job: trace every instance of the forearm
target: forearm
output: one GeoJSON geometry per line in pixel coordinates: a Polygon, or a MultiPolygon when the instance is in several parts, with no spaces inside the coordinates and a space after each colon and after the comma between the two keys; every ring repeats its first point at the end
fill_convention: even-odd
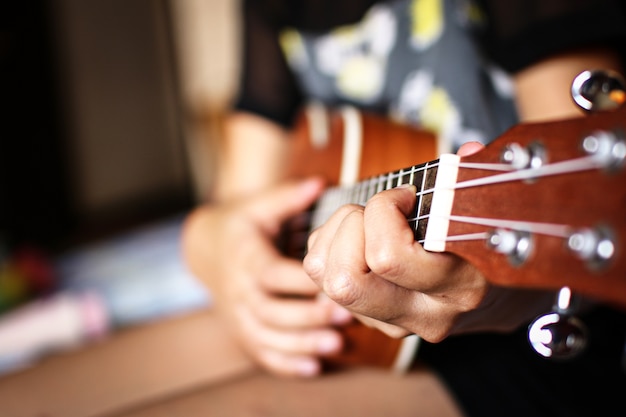
{"type": "Polygon", "coordinates": [[[224,134],[220,147],[216,185],[212,193],[212,200],[219,202],[229,201],[239,197],[249,195],[268,188],[275,184],[284,178],[284,162],[289,144],[287,131],[277,124],[250,113],[236,112],[228,116],[225,122],[224,134]]]}

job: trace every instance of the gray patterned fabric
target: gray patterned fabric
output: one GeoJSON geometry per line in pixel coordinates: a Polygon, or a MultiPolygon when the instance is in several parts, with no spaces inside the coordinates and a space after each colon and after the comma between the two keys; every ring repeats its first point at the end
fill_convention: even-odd
{"type": "Polygon", "coordinates": [[[441,142],[440,150],[451,151],[470,139],[486,143],[517,121],[513,100],[513,91],[509,76],[482,57],[475,35],[484,23],[483,13],[467,0],[400,0],[372,6],[360,22],[339,27],[324,33],[286,29],[280,35],[281,46],[306,96],[324,103],[352,103],[359,107],[387,114],[397,120],[422,126],[437,133],[441,142]]]}

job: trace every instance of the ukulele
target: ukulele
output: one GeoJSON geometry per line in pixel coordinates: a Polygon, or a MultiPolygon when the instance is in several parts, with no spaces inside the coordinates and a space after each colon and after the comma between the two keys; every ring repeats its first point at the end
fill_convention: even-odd
{"type": "MultiPolygon", "coordinates": [[[[334,112],[319,107],[301,114],[294,136],[291,175],[323,175],[333,186],[328,188],[311,211],[306,222],[301,221],[285,253],[302,256],[308,231],[322,224],[341,205],[349,203],[364,204],[376,193],[407,183],[417,186],[417,205],[407,220],[426,250],[455,253],[477,267],[491,283],[504,286],[551,289],[568,288],[577,293],[626,308],[626,139],[626,108],[554,122],[521,124],[510,129],[478,153],[463,157],[445,154],[435,161],[436,141],[432,134],[348,107],[334,112]]],[[[396,340],[358,323],[345,328],[347,350],[337,357],[329,359],[329,366],[367,364],[388,367],[401,371],[411,364],[417,338],[396,340]]]]}

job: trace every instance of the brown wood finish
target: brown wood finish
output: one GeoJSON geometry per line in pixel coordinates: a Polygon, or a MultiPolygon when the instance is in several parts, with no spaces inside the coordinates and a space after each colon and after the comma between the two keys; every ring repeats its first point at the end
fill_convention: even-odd
{"type": "MultiPolygon", "coordinates": [[[[363,144],[362,152],[360,178],[364,178],[388,172],[395,168],[404,167],[434,159],[436,150],[436,141],[433,135],[413,127],[391,122],[387,119],[379,116],[362,114],[363,144]]],[[[328,145],[323,148],[312,148],[309,133],[309,119],[302,113],[293,134],[292,154],[289,160],[294,163],[289,167],[289,172],[292,177],[300,177],[312,175],[319,175],[325,178],[329,185],[338,184],[342,157],[344,120],[338,112],[328,112],[330,134],[328,145]]],[[[357,321],[343,329],[346,347],[342,353],[335,357],[327,358],[326,365],[329,369],[352,365],[370,365],[388,368],[392,366],[396,358],[401,341],[389,337],[375,329],[364,326],[357,321]]],[[[303,241],[289,244],[291,254],[303,253],[304,247],[303,241]]],[[[291,232],[301,236],[298,226],[291,228],[291,232]]]]}
{"type": "MultiPolygon", "coordinates": [[[[623,165],[612,172],[596,170],[547,177],[529,181],[517,181],[456,190],[452,215],[563,224],[582,228],[608,225],[615,233],[617,244],[615,258],[604,269],[591,268],[567,249],[564,238],[533,235],[533,252],[522,265],[513,265],[507,257],[488,247],[485,240],[475,240],[448,242],[445,250],[467,259],[495,284],[520,287],[555,289],[565,286],[592,297],[626,307],[626,169],[623,165]]],[[[584,136],[598,129],[604,129],[624,133],[626,129],[626,108],[618,111],[591,115],[563,121],[515,126],[478,153],[462,158],[462,162],[481,163],[501,163],[501,153],[507,144],[514,143],[525,146],[533,142],[541,142],[547,151],[547,164],[585,156],[580,145],[584,136]]],[[[414,128],[391,122],[383,117],[362,114],[364,138],[360,177],[365,178],[420,164],[435,157],[436,144],[434,136],[414,128]]],[[[321,149],[312,149],[308,134],[308,119],[303,115],[294,134],[293,153],[290,160],[295,163],[288,169],[292,176],[323,175],[331,186],[338,182],[341,162],[343,121],[339,113],[329,113],[331,138],[327,146],[321,149]]],[[[385,366],[392,365],[399,343],[376,331],[355,323],[346,333],[349,350],[328,362],[333,365],[364,363],[385,366]]],[[[489,227],[451,222],[448,236],[491,231],[489,227]]],[[[460,168],[457,182],[493,175],[492,171],[460,168]]],[[[301,244],[298,253],[304,253],[301,244]]]]}
{"type": "MultiPolygon", "coordinates": [[[[448,242],[446,250],[462,256],[483,272],[490,281],[501,285],[555,289],[566,285],[574,290],[605,301],[626,305],[626,169],[623,165],[613,172],[595,170],[538,179],[534,181],[521,181],[456,190],[452,215],[458,215],[564,224],[579,228],[607,225],[616,233],[617,249],[613,260],[604,268],[594,270],[568,250],[564,239],[537,235],[533,236],[534,248],[529,259],[521,265],[513,266],[505,255],[495,253],[482,241],[448,242]]],[[[507,132],[481,152],[461,159],[465,162],[499,162],[502,149],[508,144],[514,142],[524,146],[536,140],[544,145],[548,154],[548,162],[562,161],[584,156],[581,143],[584,136],[598,129],[626,132],[626,109],[586,116],[570,120],[539,124],[518,125],[507,132]]],[[[449,235],[469,233],[490,230],[484,227],[452,222],[449,231],[449,235]]],[[[489,172],[461,169],[457,182],[494,173],[489,172]]]]}

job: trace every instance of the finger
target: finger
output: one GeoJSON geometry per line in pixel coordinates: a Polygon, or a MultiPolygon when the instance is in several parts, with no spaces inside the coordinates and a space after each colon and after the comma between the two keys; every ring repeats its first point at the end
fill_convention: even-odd
{"type": "Polygon", "coordinates": [[[274,374],[289,377],[312,377],[320,374],[322,370],[320,359],[314,356],[298,355],[292,355],[270,349],[261,349],[256,356],[257,361],[265,368],[274,374]]]}
{"type": "Polygon", "coordinates": [[[319,293],[319,288],[309,277],[305,272],[302,266],[302,262],[292,259],[277,256],[273,261],[267,262],[261,270],[262,272],[259,277],[259,285],[266,291],[276,294],[312,297],[319,293]]]}
{"type": "Polygon", "coordinates": [[[329,256],[329,249],[338,228],[346,216],[353,211],[362,211],[364,207],[355,205],[344,205],[337,210],[326,222],[325,224],[317,229],[311,234],[307,243],[307,253],[303,261],[303,267],[308,276],[320,287],[322,287],[322,282],[329,256]]]}
{"type": "Polygon", "coordinates": [[[288,330],[267,326],[248,310],[241,310],[239,313],[244,333],[250,335],[248,343],[255,351],[266,349],[282,352],[286,354],[304,356],[315,356],[335,354],[341,350],[343,342],[342,338],[338,331],[328,328],[323,328],[304,330],[288,330]]]}
{"type": "Polygon", "coordinates": [[[362,211],[353,211],[344,218],[329,248],[328,260],[322,283],[323,291],[332,299],[354,312],[385,321],[392,321],[396,320],[404,315],[404,302],[409,294],[406,289],[402,288],[371,273],[364,256],[365,248],[362,211]]]}
{"type": "Polygon", "coordinates": [[[417,289],[413,281],[420,272],[415,270],[424,251],[420,244],[415,239],[414,230],[410,227],[407,217],[414,215],[414,209],[416,198],[416,187],[400,187],[382,192],[374,196],[368,203],[364,211],[365,243],[365,256],[367,264],[374,273],[396,284],[406,288],[417,289]]]}
{"type": "Polygon", "coordinates": [[[483,149],[484,145],[479,142],[466,142],[458,149],[457,154],[460,156],[467,156],[475,153],[483,149]]]}
{"type": "Polygon", "coordinates": [[[318,243],[318,239],[322,238],[319,242],[319,246],[326,246],[330,241],[343,220],[347,215],[353,211],[362,211],[365,207],[355,204],[346,204],[339,207],[325,222],[321,227],[319,227],[310,234],[307,246],[309,250],[318,243]]]}
{"type": "Polygon", "coordinates": [[[377,275],[399,286],[416,291],[429,293],[450,286],[452,282],[449,277],[453,275],[453,271],[459,267],[460,259],[445,253],[435,253],[425,251],[420,243],[415,240],[414,231],[407,220],[407,216],[414,216],[414,208],[415,196],[413,187],[398,187],[375,195],[367,204],[364,214],[366,241],[366,261],[370,269],[377,275]]]}
{"type": "Polygon", "coordinates": [[[250,204],[245,207],[244,214],[255,220],[258,224],[262,224],[272,228],[271,233],[275,233],[280,225],[290,217],[308,208],[322,192],[324,187],[323,181],[319,178],[311,178],[306,180],[297,182],[291,182],[281,185],[267,194],[260,195],[251,200],[250,204]]]}
{"type": "Polygon", "coordinates": [[[321,297],[317,297],[310,299],[305,299],[265,296],[251,306],[252,313],[261,321],[267,325],[272,327],[281,328],[285,330],[299,330],[314,329],[336,325],[343,325],[352,320],[352,315],[346,310],[330,300],[321,297]]]}
{"type": "Polygon", "coordinates": [[[366,326],[378,329],[389,336],[393,338],[401,338],[413,334],[412,331],[406,329],[400,326],[385,322],[369,317],[357,314],[355,314],[355,317],[366,326]]]}

